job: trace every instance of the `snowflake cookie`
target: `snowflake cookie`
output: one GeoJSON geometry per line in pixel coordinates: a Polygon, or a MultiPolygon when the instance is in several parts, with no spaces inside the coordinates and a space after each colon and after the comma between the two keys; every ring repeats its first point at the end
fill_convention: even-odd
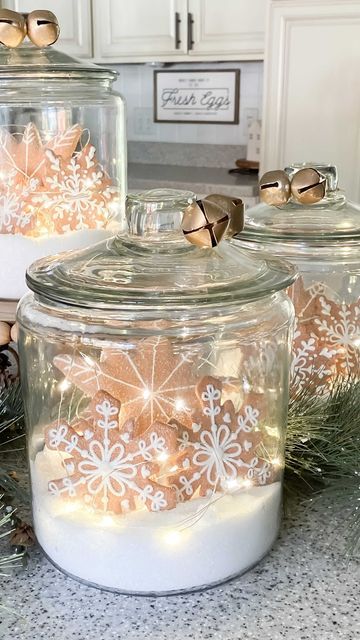
{"type": "Polygon", "coordinates": [[[73,356],[65,354],[54,357],[54,365],[63,372],[67,379],[90,396],[100,390],[105,390],[121,402],[121,421],[133,416],[136,421],[137,433],[140,433],[156,420],[168,423],[170,419],[177,419],[187,425],[191,424],[191,414],[197,402],[195,387],[194,358],[189,351],[174,352],[168,339],[160,337],[151,337],[132,343],[124,343],[113,348],[103,348],[99,362],[87,356],[73,356]]]}
{"type": "Polygon", "coordinates": [[[77,124],[59,132],[54,136],[44,134],[43,139],[35,124],[30,122],[24,128],[22,133],[11,134],[4,128],[0,127],[0,233],[18,233],[35,236],[52,233],[62,234],[71,230],[102,228],[113,218],[117,205],[118,189],[113,186],[103,167],[97,160],[95,149],[89,141],[79,150],[83,129],[77,124]]]}
{"type": "Polygon", "coordinates": [[[297,320],[293,346],[292,379],[293,388],[297,390],[308,384],[314,385],[318,391],[327,391],[332,378],[339,374],[348,374],[355,371],[359,367],[360,319],[360,303],[356,302],[348,304],[337,302],[329,297],[331,293],[324,283],[316,282],[306,289],[301,277],[291,288],[289,293],[294,303],[297,320]]]}
{"type": "Polygon", "coordinates": [[[360,302],[348,304],[339,304],[320,295],[319,300],[321,308],[321,315],[314,320],[320,346],[332,349],[335,355],[337,373],[344,372],[348,374],[358,370],[360,361],[360,302]]]}
{"type": "Polygon", "coordinates": [[[102,168],[97,162],[93,145],[88,145],[83,150],[69,159],[64,159],[54,154],[52,150],[45,150],[45,165],[44,186],[29,198],[27,205],[34,212],[45,214],[49,218],[51,213],[54,225],[54,231],[61,234],[71,230],[80,230],[84,228],[102,228],[112,217],[110,204],[114,201],[117,191],[110,183],[102,168]]]}
{"type": "Polygon", "coordinates": [[[48,448],[66,454],[63,463],[67,476],[50,481],[48,487],[51,494],[73,498],[81,498],[88,506],[105,512],[124,513],[141,508],[145,505],[150,512],[175,508],[176,502],[176,490],[157,481],[157,475],[161,473],[161,480],[166,477],[163,462],[175,452],[177,435],[176,430],[172,427],[155,420],[140,437],[134,437],[134,421],[128,420],[119,428],[120,402],[107,393],[100,391],[95,395],[86,412],[86,419],[76,419],[76,430],[66,422],[60,422],[56,425],[51,425],[46,429],[45,441],[48,448]]]}
{"type": "Polygon", "coordinates": [[[295,328],[292,349],[292,357],[290,373],[290,378],[292,386],[295,391],[299,391],[307,385],[313,386],[320,392],[326,391],[330,378],[335,374],[333,358],[336,352],[325,345],[320,345],[318,340],[312,331],[310,331],[295,317],[295,328]]]}
{"type": "Polygon", "coordinates": [[[203,409],[194,414],[192,425],[188,428],[176,422],[180,454],[176,463],[180,469],[170,477],[170,482],[177,488],[178,499],[184,501],[199,496],[209,496],[218,490],[229,491],[241,486],[241,480],[249,480],[257,484],[267,484],[271,476],[270,464],[260,458],[256,450],[262,439],[261,432],[257,430],[259,410],[247,404],[242,411],[236,412],[232,400],[227,400],[221,405],[222,382],[214,377],[204,377],[197,386],[197,393],[203,409]]]}

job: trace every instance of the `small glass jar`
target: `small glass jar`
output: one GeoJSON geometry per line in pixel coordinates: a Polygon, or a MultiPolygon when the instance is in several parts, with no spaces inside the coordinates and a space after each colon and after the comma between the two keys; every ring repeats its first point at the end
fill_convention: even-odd
{"type": "Polygon", "coordinates": [[[296,317],[295,336],[293,345],[292,376],[293,388],[295,392],[308,385],[316,392],[327,392],[336,377],[359,373],[360,314],[360,206],[347,200],[345,194],[338,189],[338,179],[336,167],[329,164],[309,164],[294,164],[285,170],[291,179],[301,168],[313,167],[326,179],[326,193],[323,199],[312,205],[298,204],[291,197],[287,204],[277,207],[262,203],[248,210],[244,232],[238,238],[240,245],[257,250],[269,252],[273,255],[290,260],[298,269],[300,277],[288,292],[295,306],[296,317]]]}
{"type": "Polygon", "coordinates": [[[1,272],[0,299],[18,300],[25,292],[25,269],[36,259],[65,250],[81,248],[115,234],[123,219],[126,188],[126,147],[125,108],[123,98],[112,91],[112,84],[118,75],[113,71],[80,61],[51,48],[39,49],[29,43],[15,49],[0,48],[0,61],[1,103],[0,108],[0,267],[1,272]]]}
{"type": "Polygon", "coordinates": [[[232,240],[225,240],[215,249],[199,248],[187,242],[180,227],[184,211],[194,196],[190,193],[157,190],[128,197],[128,233],[85,250],[36,262],[28,271],[27,282],[32,292],[23,298],[18,311],[20,353],[27,422],[34,524],[38,542],[48,558],[64,572],[90,584],[124,592],[147,594],[175,593],[214,585],[247,570],[264,556],[277,536],[280,520],[293,307],[284,290],[294,281],[295,269],[282,261],[239,248],[232,240]]]}

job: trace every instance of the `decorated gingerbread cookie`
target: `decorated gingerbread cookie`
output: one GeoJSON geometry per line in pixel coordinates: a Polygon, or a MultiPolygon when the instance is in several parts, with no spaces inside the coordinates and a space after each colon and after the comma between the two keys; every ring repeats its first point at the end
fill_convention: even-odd
{"type": "Polygon", "coordinates": [[[63,372],[67,379],[90,396],[102,389],[121,401],[121,420],[125,421],[131,417],[135,417],[137,433],[141,433],[152,423],[157,420],[167,423],[171,419],[175,419],[186,425],[190,425],[192,420],[191,415],[197,403],[194,358],[190,352],[186,351],[175,353],[168,339],[157,337],[142,339],[134,344],[128,343],[112,348],[103,348],[99,362],[84,356],[59,355],[54,358],[54,365],[63,372]]]}
{"type": "Polygon", "coordinates": [[[228,491],[241,486],[241,480],[248,480],[256,484],[267,484],[271,475],[270,465],[259,457],[258,448],[261,441],[261,433],[258,429],[259,411],[253,406],[245,405],[242,411],[236,413],[232,400],[226,400],[222,405],[222,384],[220,380],[210,377],[204,377],[197,386],[197,393],[202,408],[195,413],[190,427],[186,427],[176,422],[180,455],[177,460],[178,471],[171,476],[170,481],[178,490],[178,500],[188,500],[197,496],[210,496],[217,491],[228,491]]]}
{"type": "Polygon", "coordinates": [[[112,184],[104,169],[97,159],[95,149],[88,141],[81,148],[83,131],[78,123],[49,138],[45,134],[43,140],[34,122],[26,125],[22,134],[11,134],[0,127],[0,169],[2,176],[0,187],[0,232],[37,236],[52,233],[64,233],[71,230],[105,227],[113,216],[113,207],[118,197],[118,191],[112,184]]]}
{"type": "Polygon", "coordinates": [[[86,412],[86,419],[76,421],[76,430],[66,422],[60,422],[56,425],[51,425],[46,429],[45,441],[48,448],[65,454],[63,462],[66,474],[63,478],[52,480],[49,484],[49,491],[54,494],[72,499],[81,498],[89,507],[106,512],[123,513],[146,507],[150,511],[172,509],[176,504],[176,490],[161,481],[166,477],[166,460],[176,453],[177,435],[175,428],[155,420],[141,436],[134,437],[134,420],[128,420],[119,427],[120,402],[107,393],[101,391],[96,393],[86,412]]]}
{"type": "Polygon", "coordinates": [[[290,294],[294,303],[296,314],[296,323],[293,347],[292,378],[292,383],[295,390],[301,389],[305,384],[314,386],[319,391],[326,390],[334,377],[340,374],[347,375],[358,370],[360,359],[359,345],[360,339],[359,321],[360,317],[360,303],[354,303],[346,304],[337,302],[330,297],[330,293],[323,283],[314,283],[306,289],[301,277],[291,288],[290,294]]]}

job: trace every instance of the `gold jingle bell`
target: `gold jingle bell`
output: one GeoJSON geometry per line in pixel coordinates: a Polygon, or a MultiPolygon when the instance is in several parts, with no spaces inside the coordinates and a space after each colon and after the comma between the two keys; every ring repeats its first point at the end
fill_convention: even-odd
{"type": "Polygon", "coordinates": [[[209,248],[216,247],[225,235],[229,226],[230,218],[228,213],[214,202],[210,201],[206,199],[196,201],[192,203],[185,209],[182,221],[182,230],[185,237],[190,243],[200,247],[204,247],[209,248]]]}
{"type": "Polygon", "coordinates": [[[214,203],[227,212],[230,218],[228,228],[226,232],[226,237],[232,237],[241,232],[244,228],[245,221],[244,220],[244,205],[241,199],[220,194],[212,194],[206,197],[206,200],[214,203]]]}
{"type": "Polygon", "coordinates": [[[7,9],[0,9],[0,43],[10,48],[15,48],[20,45],[27,33],[27,27],[25,17],[20,13],[7,9]]]}
{"type": "Polygon", "coordinates": [[[291,191],[293,198],[298,202],[307,205],[314,204],[322,200],[325,195],[326,184],[326,180],[315,168],[304,168],[296,172],[292,179],[291,186],[291,191]]]}
{"type": "Polygon", "coordinates": [[[259,195],[261,201],[269,205],[279,206],[287,203],[290,197],[291,193],[290,181],[288,176],[285,171],[279,170],[267,172],[263,175],[259,183],[259,195]]]}
{"type": "Polygon", "coordinates": [[[29,38],[35,46],[41,48],[49,46],[55,43],[59,36],[60,31],[58,21],[55,15],[51,11],[43,10],[35,10],[28,14],[27,19],[27,29],[29,38]]]}

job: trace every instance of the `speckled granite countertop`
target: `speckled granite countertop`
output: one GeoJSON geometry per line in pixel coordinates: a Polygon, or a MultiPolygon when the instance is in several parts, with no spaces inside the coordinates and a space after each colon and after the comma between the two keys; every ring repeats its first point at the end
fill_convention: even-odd
{"type": "Polygon", "coordinates": [[[132,597],[103,592],[82,585],[61,574],[36,550],[32,552],[27,572],[0,580],[0,601],[5,608],[0,610],[0,640],[214,640],[358,640],[360,636],[360,565],[354,561],[349,564],[341,553],[342,538],[338,523],[331,518],[329,509],[319,508],[304,512],[296,521],[289,520],[283,530],[281,537],[269,555],[254,569],[240,578],[215,589],[190,595],[155,598],[132,597]]]}
{"type": "Polygon", "coordinates": [[[167,188],[188,189],[193,191],[200,196],[216,191],[228,195],[242,197],[249,207],[257,202],[257,191],[258,179],[256,175],[229,174],[226,168],[167,165],[163,164],[151,164],[129,163],[128,168],[128,186],[130,191],[157,188],[162,186],[167,188]]]}

